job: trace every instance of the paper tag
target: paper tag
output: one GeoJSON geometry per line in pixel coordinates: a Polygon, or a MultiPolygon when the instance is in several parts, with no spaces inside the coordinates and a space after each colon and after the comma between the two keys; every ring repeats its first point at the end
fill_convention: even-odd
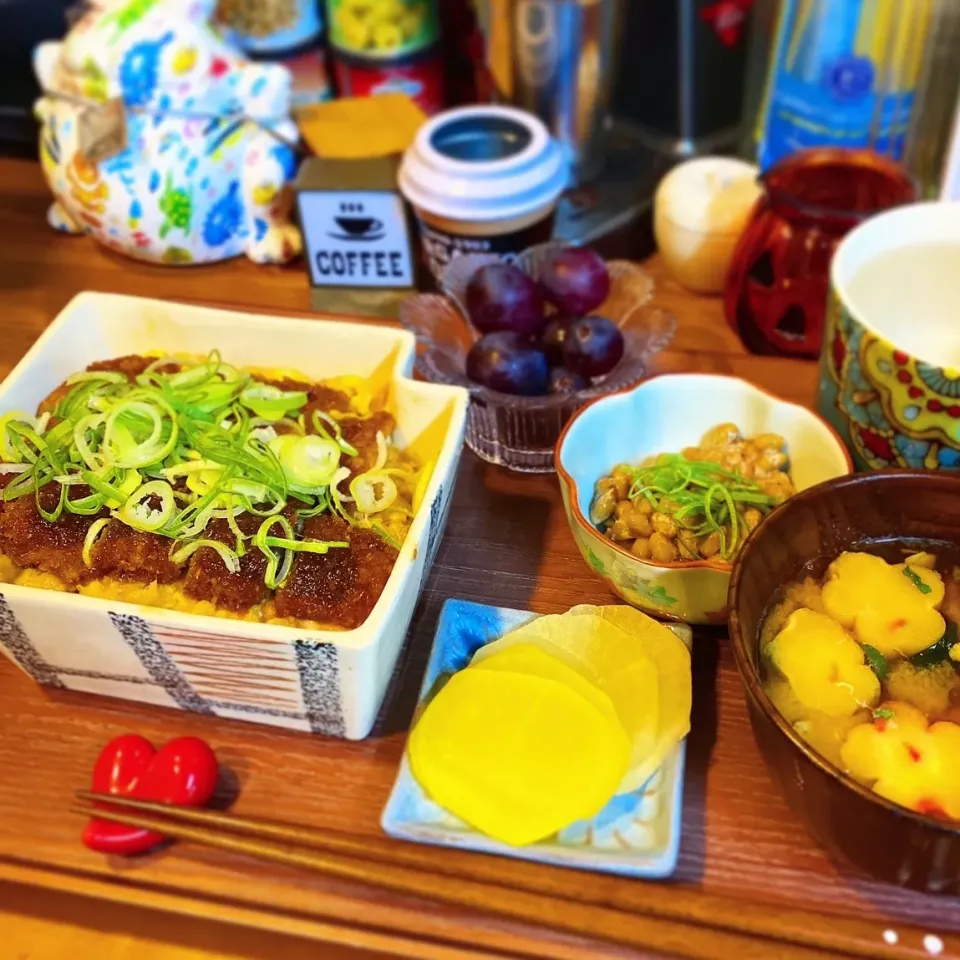
{"type": "Polygon", "coordinates": [[[299,196],[300,213],[312,282],[316,287],[389,288],[413,287],[415,280],[407,223],[401,198],[396,193],[380,191],[300,191],[299,196]]]}
{"type": "Polygon", "coordinates": [[[404,152],[412,143],[417,131],[428,119],[409,97],[403,94],[389,93],[371,97],[337,99],[297,110],[296,120],[303,138],[314,153],[319,157],[348,159],[381,156],[404,152]]]}
{"type": "Polygon", "coordinates": [[[127,145],[127,134],[125,108],[122,98],[114,98],[103,103],[88,107],[78,116],[78,142],[79,150],[87,162],[94,165],[123,151],[127,145]]]}

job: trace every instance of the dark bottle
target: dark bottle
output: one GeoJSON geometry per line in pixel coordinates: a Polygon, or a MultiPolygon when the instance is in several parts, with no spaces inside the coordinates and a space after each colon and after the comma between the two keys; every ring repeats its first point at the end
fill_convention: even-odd
{"type": "Polygon", "coordinates": [[[441,32],[443,39],[445,86],[448,106],[456,106],[478,102],[486,98],[481,96],[483,86],[484,42],[476,16],[473,0],[442,0],[439,5],[441,32]]]}
{"type": "Polygon", "coordinates": [[[613,113],[639,127],[662,152],[684,155],[707,152],[719,152],[736,146],[740,134],[748,34],[753,0],[631,0],[623,5],[623,23],[618,72],[613,93],[613,113]]]}

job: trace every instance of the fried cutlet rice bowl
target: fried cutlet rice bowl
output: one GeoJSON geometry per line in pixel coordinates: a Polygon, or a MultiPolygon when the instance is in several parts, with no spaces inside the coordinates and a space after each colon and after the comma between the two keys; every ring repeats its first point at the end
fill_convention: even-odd
{"type": "Polygon", "coordinates": [[[410,622],[442,537],[461,453],[468,401],[467,391],[412,379],[416,342],[408,332],[376,324],[255,314],[109,294],[82,293],[63,309],[0,386],[1,441],[0,651],[40,684],[305,732],[361,739],[369,734],[401,655],[410,622]]]}
{"type": "Polygon", "coordinates": [[[362,379],[345,377],[319,383],[285,370],[238,370],[214,353],[207,357],[131,355],[94,362],[53,390],[33,413],[11,412],[0,419],[0,579],[17,584],[199,614],[314,629],[353,629],[365,621],[385,586],[433,468],[396,449],[391,440],[396,424],[392,413],[379,407],[362,379]]]}

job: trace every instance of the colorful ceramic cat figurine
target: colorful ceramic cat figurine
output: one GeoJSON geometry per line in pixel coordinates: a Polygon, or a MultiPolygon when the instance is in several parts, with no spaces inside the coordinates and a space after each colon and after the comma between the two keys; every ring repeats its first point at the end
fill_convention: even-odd
{"type": "Polygon", "coordinates": [[[290,74],[284,67],[250,63],[210,26],[216,0],[95,0],[62,42],[40,44],[34,53],[35,70],[44,94],[35,107],[42,124],[40,150],[43,169],[55,199],[47,217],[53,227],[73,233],[87,232],[106,245],[138,259],[171,264],[204,263],[245,254],[256,262],[285,262],[301,252],[301,237],[288,218],[291,207],[289,184],[295,172],[296,127],[290,117],[290,74]],[[78,118],[90,104],[120,97],[124,101],[127,148],[94,164],[78,148],[78,118]]]}

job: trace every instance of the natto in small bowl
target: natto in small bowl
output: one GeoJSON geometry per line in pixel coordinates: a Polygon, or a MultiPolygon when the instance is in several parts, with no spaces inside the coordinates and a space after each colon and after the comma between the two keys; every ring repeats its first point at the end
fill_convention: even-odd
{"type": "Polygon", "coordinates": [[[782,400],[737,377],[702,374],[671,374],[654,377],[639,385],[598,400],[576,414],[564,430],[557,447],[556,462],[564,505],[573,536],[585,561],[622,600],[655,617],[698,624],[725,623],[731,562],[720,558],[662,563],[639,557],[608,537],[588,520],[596,482],[619,464],[637,464],[660,453],[677,453],[689,446],[696,446],[707,430],[724,423],[735,423],[746,438],[772,432],[785,438],[793,487],[800,490],[853,471],[851,459],[836,433],[826,422],[805,407],[782,400]]]}
{"type": "MultiPolygon", "coordinates": [[[[586,403],[640,382],[647,374],[651,357],[668,346],[677,323],[672,314],[649,305],[653,290],[653,279],[641,268],[629,262],[617,260],[606,262],[612,284],[607,300],[590,313],[608,318],[619,326],[625,341],[624,357],[612,372],[594,381],[590,388],[574,394],[525,397],[499,393],[466,378],[466,353],[478,336],[468,321],[465,306],[466,285],[478,269],[501,258],[488,254],[468,254],[452,260],[439,281],[443,294],[418,294],[403,302],[398,315],[403,326],[416,335],[418,344],[416,371],[429,382],[465,387],[471,396],[466,429],[466,443],[480,458],[518,472],[549,473],[554,471],[554,449],[563,428],[574,412],[586,403]]],[[[536,280],[539,276],[540,266],[547,252],[566,245],[554,242],[529,248],[514,262],[536,280]]]]}

